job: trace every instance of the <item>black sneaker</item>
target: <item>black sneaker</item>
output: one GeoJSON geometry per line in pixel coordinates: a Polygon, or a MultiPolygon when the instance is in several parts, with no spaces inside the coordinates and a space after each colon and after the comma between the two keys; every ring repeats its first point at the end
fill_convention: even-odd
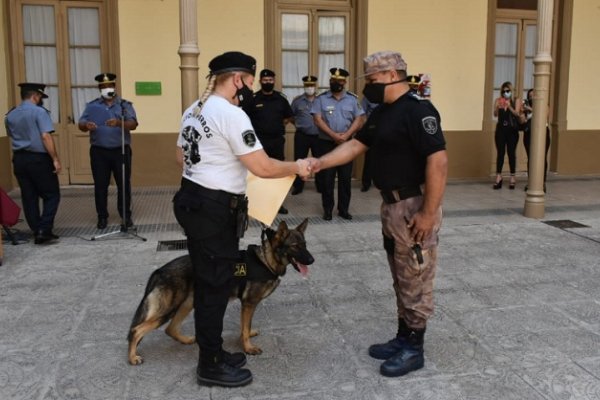
{"type": "Polygon", "coordinates": [[[197,370],[197,381],[198,385],[209,386],[238,387],[249,384],[252,380],[252,374],[249,369],[241,368],[236,368],[222,361],[215,364],[209,365],[200,365],[197,370]]]}

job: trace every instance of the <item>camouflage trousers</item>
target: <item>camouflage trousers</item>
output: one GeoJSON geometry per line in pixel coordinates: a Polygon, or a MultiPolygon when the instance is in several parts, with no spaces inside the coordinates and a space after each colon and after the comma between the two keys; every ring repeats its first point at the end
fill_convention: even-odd
{"type": "Polygon", "coordinates": [[[381,215],[384,244],[393,280],[393,285],[396,294],[398,318],[403,319],[409,327],[417,329],[425,328],[427,320],[433,313],[434,306],[433,297],[433,286],[436,269],[438,234],[442,219],[442,208],[438,210],[433,233],[421,246],[422,261],[418,259],[417,254],[413,249],[414,244],[407,223],[421,207],[423,202],[423,196],[417,196],[391,204],[381,203],[381,215]]]}

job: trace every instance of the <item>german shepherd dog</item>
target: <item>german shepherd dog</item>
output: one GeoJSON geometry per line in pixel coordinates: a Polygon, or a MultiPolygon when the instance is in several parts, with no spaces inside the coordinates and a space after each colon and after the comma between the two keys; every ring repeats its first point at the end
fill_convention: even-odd
{"type": "MultiPolygon", "coordinates": [[[[241,341],[244,351],[249,354],[261,354],[262,350],[250,342],[250,337],[258,335],[257,331],[251,329],[253,315],[258,304],[276,289],[289,264],[304,276],[309,272],[307,266],[315,261],[307,249],[304,234],[309,219],[305,219],[296,229],[290,229],[283,220],[279,225],[277,231],[268,228],[263,230],[261,246],[251,245],[244,251],[240,251],[240,261],[236,264],[234,272],[235,277],[230,299],[239,298],[241,302],[241,341]]],[[[169,262],[152,273],[147,284],[143,298],[133,318],[128,337],[128,360],[130,364],[137,365],[143,363],[143,358],[137,354],[137,346],[145,335],[170,320],[165,332],[174,339],[184,344],[195,344],[195,337],[182,335],[180,331],[181,324],[193,308],[194,289],[192,264],[189,255],[184,255],[169,262]]]]}

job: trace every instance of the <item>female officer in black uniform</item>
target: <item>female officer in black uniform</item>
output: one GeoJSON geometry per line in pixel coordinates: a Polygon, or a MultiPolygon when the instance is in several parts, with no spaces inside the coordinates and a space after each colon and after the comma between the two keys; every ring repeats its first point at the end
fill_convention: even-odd
{"type": "Polygon", "coordinates": [[[254,58],[239,52],[228,52],[214,58],[209,64],[210,77],[206,90],[200,100],[191,105],[184,113],[177,145],[177,159],[183,168],[181,187],[174,199],[174,212],[188,239],[188,249],[194,269],[194,313],[196,337],[200,350],[200,358],[197,370],[197,382],[204,385],[241,386],[251,382],[252,376],[249,370],[240,368],[247,362],[243,353],[230,354],[222,349],[222,339],[223,319],[229,297],[234,265],[239,253],[239,239],[246,227],[247,200],[245,196],[247,171],[264,178],[275,178],[298,174],[304,177],[308,176],[308,162],[301,160],[294,162],[284,162],[269,158],[258,141],[249,119],[241,107],[254,96],[251,89],[254,79],[256,62],[254,58]]]}

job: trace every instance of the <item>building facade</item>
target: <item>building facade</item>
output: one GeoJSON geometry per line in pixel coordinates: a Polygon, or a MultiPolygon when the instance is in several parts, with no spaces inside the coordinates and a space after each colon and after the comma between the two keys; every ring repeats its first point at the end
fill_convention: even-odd
{"type": "MultiPolygon", "coordinates": [[[[253,55],[258,61],[257,69],[268,68],[277,72],[277,85],[290,99],[301,92],[303,75],[318,75],[321,90],[328,85],[328,69],[337,65],[351,72],[349,89],[360,95],[365,80],[353,79],[361,73],[363,56],[379,50],[399,50],[407,61],[410,74],[423,74],[430,82],[431,100],[440,111],[448,145],[450,178],[483,178],[491,175],[495,168],[493,101],[503,81],[511,81],[520,97],[532,86],[536,48],[537,0],[241,0],[4,0],[0,9],[3,39],[0,43],[0,109],[3,114],[20,102],[17,83],[27,81],[46,83],[50,97],[46,103],[55,124],[56,138],[63,167],[60,179],[62,185],[91,184],[88,135],[77,131],[76,122],[86,103],[99,95],[93,77],[102,70],[118,74],[117,92],[134,103],[140,124],[132,136],[133,160],[132,182],[136,186],[179,184],[180,171],[175,162],[175,143],[186,91],[202,93],[209,60],[224,51],[237,50],[253,55]],[[197,37],[197,67],[180,57],[182,40],[190,28],[197,37]],[[197,75],[197,83],[182,76],[184,69],[197,75]]],[[[551,137],[550,170],[562,175],[600,174],[600,158],[595,154],[600,145],[600,78],[591,71],[600,70],[600,46],[595,38],[600,35],[600,0],[554,0],[552,28],[552,71],[549,95],[551,137]]],[[[12,173],[10,144],[3,125],[0,129],[0,186],[8,190],[17,185],[12,173]]],[[[518,148],[518,171],[526,171],[524,148],[521,139],[518,148]]],[[[293,127],[289,127],[286,153],[292,158],[293,127]]],[[[358,161],[355,173],[362,167],[358,161]]]]}

